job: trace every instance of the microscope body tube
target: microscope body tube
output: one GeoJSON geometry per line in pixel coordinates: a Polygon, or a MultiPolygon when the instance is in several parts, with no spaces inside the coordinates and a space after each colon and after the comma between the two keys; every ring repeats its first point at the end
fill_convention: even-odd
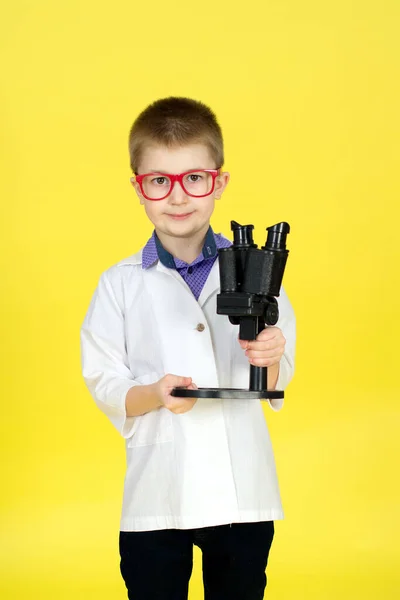
{"type": "Polygon", "coordinates": [[[220,271],[220,285],[221,293],[226,293],[235,292],[237,289],[237,262],[236,251],[234,247],[230,247],[226,248],[220,249],[218,251],[220,271]]]}
{"type": "Polygon", "coordinates": [[[289,250],[248,249],[247,261],[242,290],[244,292],[267,296],[279,296],[282,281],[289,250]]]}

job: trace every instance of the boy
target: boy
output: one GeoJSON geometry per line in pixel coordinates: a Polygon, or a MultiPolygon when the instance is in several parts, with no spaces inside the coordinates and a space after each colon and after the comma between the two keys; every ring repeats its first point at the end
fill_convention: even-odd
{"type": "MultiPolygon", "coordinates": [[[[203,578],[206,600],[262,600],[266,583],[265,570],[274,533],[274,520],[283,516],[271,444],[260,401],[180,398],[169,395],[175,386],[248,388],[250,364],[268,367],[268,389],[284,389],[294,374],[295,316],[283,288],[279,297],[280,319],[276,327],[265,328],[253,343],[238,340],[238,328],[216,313],[216,297],[219,290],[218,248],[229,246],[231,241],[213,232],[210,221],[216,199],[221,197],[230,176],[221,170],[224,160],[221,130],[211,109],[192,99],[171,97],[154,102],[139,115],[131,129],[129,143],[133,186],[155,231],[143,250],[115,264],[102,273],[81,329],[82,375],[96,403],[126,440],[127,466],[119,537],[120,567],[130,600],[186,600],[192,568],[193,544],[201,548],[203,556],[203,578]]],[[[282,400],[270,400],[268,405],[279,411],[282,400]]]]}

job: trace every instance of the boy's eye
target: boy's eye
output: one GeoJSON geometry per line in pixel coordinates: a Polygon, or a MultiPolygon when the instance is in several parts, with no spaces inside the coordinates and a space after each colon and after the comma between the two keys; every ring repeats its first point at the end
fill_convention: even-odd
{"type": "Polygon", "coordinates": [[[200,174],[190,174],[188,177],[188,181],[192,183],[195,183],[200,181],[202,177],[200,174]]]}
{"type": "Polygon", "coordinates": [[[167,182],[168,184],[168,179],[165,177],[160,176],[153,179],[152,178],[152,183],[158,185],[165,185],[167,182]]]}

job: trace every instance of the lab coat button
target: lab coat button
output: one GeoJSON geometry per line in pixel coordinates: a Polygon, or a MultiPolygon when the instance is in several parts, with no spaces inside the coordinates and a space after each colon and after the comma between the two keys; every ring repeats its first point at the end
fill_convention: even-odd
{"type": "Polygon", "coordinates": [[[199,323],[196,328],[198,330],[196,331],[203,332],[205,329],[205,325],[203,323],[199,323]]]}

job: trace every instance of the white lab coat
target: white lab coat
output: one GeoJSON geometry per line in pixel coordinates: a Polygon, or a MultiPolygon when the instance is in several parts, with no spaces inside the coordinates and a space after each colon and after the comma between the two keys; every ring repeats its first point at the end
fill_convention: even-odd
{"type": "MultiPolygon", "coordinates": [[[[163,407],[138,417],[126,417],[125,397],[131,386],[154,383],[168,373],[191,377],[198,387],[220,387],[249,388],[249,362],[238,342],[238,327],[230,324],[228,317],[216,314],[216,297],[219,290],[219,264],[216,260],[198,301],[177,271],[167,268],[159,261],[146,271],[141,268],[142,251],[112,266],[102,273],[81,328],[81,355],[84,380],[98,407],[102,410],[125,439],[127,461],[120,529],[124,532],[174,528],[185,529],[231,523],[283,519],[283,514],[272,447],[260,400],[235,400],[199,399],[191,411],[177,416],[163,407]],[[206,325],[203,331],[196,329],[199,323],[206,325]]],[[[278,324],[287,339],[286,350],[281,362],[277,389],[285,389],[294,372],[295,322],[293,310],[283,289],[279,298],[280,318],[278,324]]],[[[281,408],[283,400],[267,401],[275,411],[281,408]]]]}

